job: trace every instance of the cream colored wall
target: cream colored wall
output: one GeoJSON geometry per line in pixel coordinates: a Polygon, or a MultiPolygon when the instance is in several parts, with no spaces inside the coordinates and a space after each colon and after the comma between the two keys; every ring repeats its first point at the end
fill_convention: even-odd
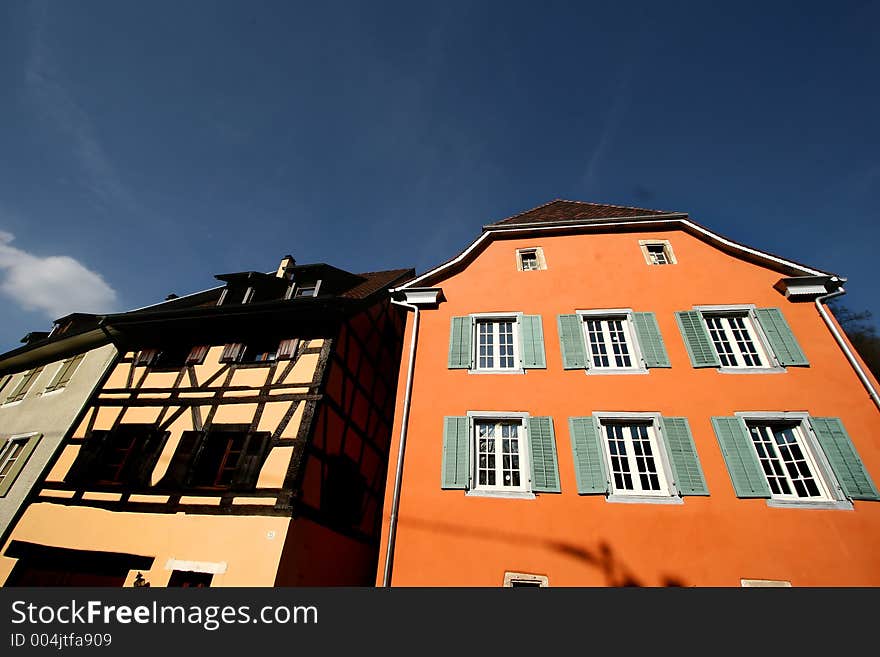
{"type": "MultiPolygon", "coordinates": [[[[43,504],[30,505],[9,539],[68,549],[126,553],[156,558],[150,570],[141,571],[152,586],[165,586],[172,572],[166,566],[170,559],[225,564],[225,572],[215,574],[211,586],[270,586],[274,583],[281,551],[291,522],[290,518],[265,516],[235,516],[114,512],[94,508],[43,504]]],[[[0,582],[5,582],[17,560],[0,556],[0,582]]],[[[128,579],[129,586],[134,576],[133,572],[128,579]]]]}

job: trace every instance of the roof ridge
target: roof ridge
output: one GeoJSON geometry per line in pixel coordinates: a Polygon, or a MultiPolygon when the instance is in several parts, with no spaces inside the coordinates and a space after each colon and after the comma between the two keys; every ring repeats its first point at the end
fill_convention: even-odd
{"type": "Polygon", "coordinates": [[[667,213],[671,214],[676,212],[674,211],[646,208],[608,203],[600,203],[566,199],[555,199],[550,203],[558,201],[594,206],[601,206],[633,210],[647,210],[651,212],[667,213]]]}
{"type": "Polygon", "coordinates": [[[542,208],[550,205],[556,202],[561,201],[565,201],[565,199],[556,198],[552,200],[535,207],[519,212],[504,218],[492,223],[498,223],[509,220],[528,213],[542,208]]]}

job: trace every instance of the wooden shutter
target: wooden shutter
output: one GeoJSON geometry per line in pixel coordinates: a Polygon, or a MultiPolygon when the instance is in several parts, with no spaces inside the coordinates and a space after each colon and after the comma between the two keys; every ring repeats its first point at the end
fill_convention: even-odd
{"type": "Polygon", "coordinates": [[[139,352],[136,358],[135,363],[136,366],[151,365],[160,351],[157,349],[144,349],[139,352]]]}
{"type": "Polygon", "coordinates": [[[641,353],[647,368],[667,368],[671,366],[654,312],[634,312],[633,320],[638,338],[641,353]]]}
{"type": "Polygon", "coordinates": [[[729,474],[737,496],[741,498],[769,498],[771,495],[767,480],[761,467],[745,422],[737,417],[713,417],[711,420],[725,460],[729,474]]]}
{"type": "Polygon", "coordinates": [[[470,477],[469,468],[469,451],[470,435],[468,418],[463,416],[457,417],[446,416],[444,420],[443,449],[442,462],[442,478],[441,489],[468,489],[470,477]]]}
{"type": "Polygon", "coordinates": [[[295,356],[299,343],[299,339],[285,339],[280,342],[276,358],[278,360],[291,359],[295,356]]]}
{"type": "Polygon", "coordinates": [[[600,434],[593,417],[569,417],[569,429],[574,461],[577,484],[578,494],[608,494],[608,482],[604,459],[604,448],[600,434]]]}
{"type": "Polygon", "coordinates": [[[253,489],[258,481],[259,473],[266,456],[271,438],[271,432],[261,432],[250,435],[238,462],[236,472],[232,482],[232,486],[239,489],[253,489]]]}
{"type": "Polygon", "coordinates": [[[25,445],[23,447],[12,466],[6,473],[2,481],[0,481],[0,497],[5,496],[13,484],[43,435],[38,433],[26,439],[25,445]]]}
{"type": "Polygon", "coordinates": [[[533,492],[561,492],[559,477],[558,463],[555,438],[551,417],[531,417],[528,421],[529,445],[530,453],[531,487],[533,492]]]}
{"type": "Polygon", "coordinates": [[[242,343],[232,343],[225,345],[225,347],[220,358],[220,362],[236,362],[240,357],[245,345],[242,343]]]}
{"type": "Polygon", "coordinates": [[[111,432],[106,430],[92,430],[82,445],[75,460],[64,479],[66,483],[77,486],[89,484],[93,478],[94,469],[110,440],[111,432]]]}
{"type": "Polygon", "coordinates": [[[0,377],[0,392],[3,392],[2,391],[11,379],[12,375],[7,374],[0,377]]]}
{"type": "Polygon", "coordinates": [[[84,358],[85,354],[79,354],[79,355],[69,358],[64,361],[47,387],[46,392],[62,388],[67,384],[84,358]]]}
{"type": "Polygon", "coordinates": [[[780,365],[785,366],[810,366],[807,359],[782,312],[779,308],[759,308],[755,310],[755,315],[780,365]]]}
{"type": "Polygon", "coordinates": [[[557,317],[563,364],[563,369],[582,369],[587,367],[586,349],[583,331],[583,320],[577,314],[562,314],[557,317]]]}
{"type": "Polygon", "coordinates": [[[709,493],[694,443],[687,418],[683,417],[661,417],[661,423],[664,439],[678,490],[681,496],[707,496],[709,493]]]}
{"type": "Polygon", "coordinates": [[[159,458],[169,433],[152,430],[138,443],[131,465],[127,467],[126,482],[132,485],[145,487],[151,485],[151,476],[159,458]]]}
{"type": "Polygon", "coordinates": [[[190,351],[185,361],[185,365],[195,365],[203,363],[209,350],[209,345],[200,345],[198,346],[194,346],[190,351]]]}
{"type": "Polygon", "coordinates": [[[9,402],[19,401],[25,397],[31,386],[43,370],[43,367],[38,367],[23,374],[21,379],[18,384],[14,387],[6,401],[9,402]]]}
{"type": "Polygon", "coordinates": [[[697,311],[677,311],[676,318],[692,364],[694,368],[711,367],[720,367],[720,361],[705,325],[701,313],[697,311]]]}
{"type": "Polygon", "coordinates": [[[448,369],[470,369],[472,361],[472,322],[471,317],[467,316],[461,317],[452,317],[451,326],[448,365],[448,369]]]}
{"type": "Polygon", "coordinates": [[[203,441],[203,433],[196,431],[184,431],[161,483],[165,486],[176,488],[188,486],[191,476],[191,468],[193,464],[195,455],[203,441]]]}
{"type": "Polygon", "coordinates": [[[524,369],[546,369],[546,363],[542,319],[540,315],[522,315],[519,321],[520,333],[520,350],[522,365],[524,369]]]}
{"type": "Polygon", "coordinates": [[[858,454],[840,419],[835,417],[810,418],[810,422],[825,455],[834,472],[843,491],[849,498],[863,500],[880,500],[880,495],[858,454]]]}

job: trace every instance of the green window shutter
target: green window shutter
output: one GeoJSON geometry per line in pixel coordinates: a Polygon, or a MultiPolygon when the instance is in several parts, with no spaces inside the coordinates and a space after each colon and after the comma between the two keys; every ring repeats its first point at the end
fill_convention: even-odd
{"type": "Polygon", "coordinates": [[[809,366],[808,361],[783,314],[779,308],[759,308],[755,310],[755,314],[761,326],[780,365],[787,366],[809,366]]]}
{"type": "Polygon", "coordinates": [[[829,417],[820,417],[809,419],[814,431],[844,493],[851,499],[868,500],[880,500],[880,494],[866,470],[839,418],[829,417]]]}
{"type": "Polygon", "coordinates": [[[551,417],[531,417],[528,421],[532,491],[537,492],[561,492],[559,477],[556,444],[551,417]]]}
{"type": "Polygon", "coordinates": [[[558,324],[563,363],[563,369],[581,369],[586,368],[587,358],[583,330],[583,321],[577,314],[560,314],[558,318],[558,324]]]}
{"type": "Polygon", "coordinates": [[[661,423],[664,437],[677,487],[682,496],[707,496],[709,493],[694,443],[687,418],[683,417],[661,417],[661,423]]]}
{"type": "Polygon", "coordinates": [[[452,317],[450,338],[448,367],[451,369],[467,369],[471,367],[472,355],[472,349],[471,345],[472,335],[472,322],[469,316],[452,317]]]}
{"type": "Polygon", "coordinates": [[[11,379],[13,375],[6,375],[0,377],[0,392],[3,392],[2,391],[11,379]]]}
{"type": "Polygon", "coordinates": [[[708,367],[720,367],[720,361],[706,329],[700,311],[677,311],[676,318],[691,360],[693,367],[697,368],[708,367]]]}
{"type": "Polygon", "coordinates": [[[648,368],[667,368],[671,366],[654,312],[636,312],[632,314],[642,356],[648,368]]]}
{"type": "Polygon", "coordinates": [[[8,402],[19,401],[25,397],[31,386],[43,370],[42,366],[24,373],[19,382],[11,392],[6,401],[8,402]]]}
{"type": "Polygon", "coordinates": [[[604,448],[599,431],[592,417],[569,417],[569,426],[575,469],[578,494],[608,494],[608,485],[603,454],[604,448]]]}
{"type": "Polygon", "coordinates": [[[80,354],[71,358],[65,360],[49,384],[46,389],[47,392],[64,387],[70,380],[84,358],[85,354],[80,354]]]}
{"type": "Polygon", "coordinates": [[[519,321],[520,331],[520,349],[522,365],[525,369],[546,369],[546,364],[542,320],[541,315],[522,315],[519,321]]]}
{"type": "Polygon", "coordinates": [[[442,464],[442,480],[441,489],[467,489],[469,482],[469,449],[470,435],[468,418],[463,416],[457,417],[444,417],[443,453],[442,464]]]}
{"type": "Polygon", "coordinates": [[[743,420],[736,417],[712,417],[712,423],[722,451],[737,497],[744,498],[770,498],[770,491],[767,481],[755,452],[749,432],[743,420]]]}
{"type": "Polygon", "coordinates": [[[35,434],[29,438],[10,469],[5,473],[5,477],[0,482],[0,497],[5,496],[11,487],[37,445],[43,434],[35,434]]]}

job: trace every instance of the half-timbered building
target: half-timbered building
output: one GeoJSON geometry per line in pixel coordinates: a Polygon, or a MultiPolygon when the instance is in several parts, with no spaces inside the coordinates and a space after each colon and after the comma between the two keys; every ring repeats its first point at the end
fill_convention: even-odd
{"type": "Polygon", "coordinates": [[[412,269],[353,274],[326,264],[298,265],[287,255],[274,273],[240,272],[216,276],[223,285],[144,309],[105,317],[100,324],[122,355],[80,415],[12,531],[0,557],[0,581],[11,585],[74,584],[189,586],[354,585],[371,583],[375,573],[387,461],[404,322],[386,291],[412,277],[412,269]]]}

